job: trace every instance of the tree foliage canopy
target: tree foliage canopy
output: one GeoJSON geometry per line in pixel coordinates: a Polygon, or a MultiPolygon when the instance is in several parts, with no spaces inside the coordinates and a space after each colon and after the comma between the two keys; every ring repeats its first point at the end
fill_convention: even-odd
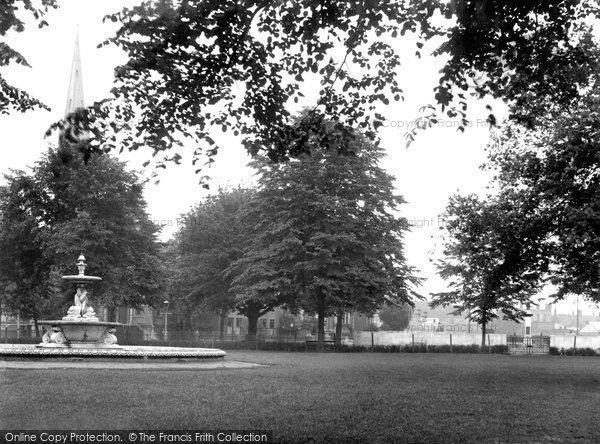
{"type": "MultiPolygon", "coordinates": [[[[467,113],[468,95],[506,99],[516,120],[535,126],[540,112],[554,106],[567,106],[595,77],[598,70],[598,49],[591,32],[592,20],[600,15],[596,0],[517,1],[467,0],[437,0],[321,1],[227,0],[216,2],[201,0],[156,1],[152,0],[106,17],[122,25],[115,36],[103,44],[115,44],[126,52],[130,60],[115,70],[115,84],[111,98],[69,118],[75,123],[90,124],[95,137],[94,150],[151,148],[155,154],[164,153],[164,161],[180,162],[182,141],[192,138],[195,144],[195,161],[205,152],[211,162],[218,149],[211,131],[220,130],[241,136],[250,154],[262,151],[274,162],[302,153],[306,145],[298,134],[313,133],[324,136],[313,113],[323,113],[346,128],[361,129],[369,140],[377,142],[377,131],[384,121],[377,107],[403,98],[402,86],[398,82],[400,59],[393,42],[407,33],[417,35],[416,52],[420,56],[426,42],[441,42],[433,53],[446,59],[426,122],[435,123],[439,117],[436,107],[451,118],[461,117],[462,129],[468,125],[467,113]],[[291,108],[302,99],[303,82],[320,83],[318,98],[300,121],[292,119],[291,108]]],[[[346,133],[338,145],[344,151],[351,143],[351,133],[346,133]]],[[[490,111],[489,123],[495,123],[495,115],[490,111]]],[[[407,135],[409,142],[415,137],[413,131],[407,135]]]]}
{"type": "Polygon", "coordinates": [[[244,247],[247,242],[251,223],[249,219],[242,217],[245,206],[250,202],[254,194],[252,190],[239,188],[231,190],[223,190],[198,205],[182,218],[182,226],[176,235],[175,250],[176,258],[174,267],[177,271],[173,278],[177,283],[177,289],[190,308],[200,311],[215,311],[223,313],[235,309],[250,319],[251,329],[256,330],[256,319],[274,308],[274,301],[261,303],[248,304],[248,300],[240,300],[232,287],[233,275],[230,271],[232,264],[241,258],[244,247]]]}
{"type": "MultiPolygon", "coordinates": [[[[19,33],[25,31],[25,16],[30,15],[37,21],[39,29],[48,24],[43,18],[47,10],[58,7],[57,0],[29,0],[25,1],[15,0],[5,0],[0,3],[0,38],[11,32],[19,33]]],[[[38,108],[49,109],[46,105],[31,96],[25,91],[11,85],[0,74],[0,114],[8,114],[13,111],[22,112],[38,108]]],[[[30,67],[25,57],[5,42],[0,41],[0,68],[15,64],[30,67]]]]}
{"type": "MultiPolygon", "coordinates": [[[[358,135],[352,147],[352,155],[340,156],[335,150],[320,148],[318,138],[308,140],[313,146],[309,154],[278,164],[259,160],[254,164],[259,174],[259,188],[247,211],[247,215],[257,222],[250,234],[252,240],[241,259],[232,266],[239,271],[234,281],[235,291],[248,299],[277,298],[280,304],[293,311],[303,310],[318,314],[320,321],[326,316],[348,311],[371,313],[383,305],[388,297],[400,304],[409,302],[415,294],[413,290],[418,281],[404,257],[402,238],[408,227],[406,220],[397,215],[398,208],[404,201],[394,193],[393,178],[378,165],[383,155],[381,150],[369,144],[358,135]]],[[[323,122],[329,128],[335,125],[323,122]]],[[[323,333],[321,324],[320,339],[323,333]]]]}
{"type": "Polygon", "coordinates": [[[409,326],[412,315],[412,311],[410,305],[405,305],[400,307],[391,305],[386,305],[379,310],[379,317],[383,324],[380,330],[385,330],[400,331],[404,330],[409,326]]]}
{"type": "MultiPolygon", "coordinates": [[[[415,16],[405,25],[418,32],[425,41],[440,37],[444,41],[433,54],[447,56],[448,60],[442,69],[439,84],[435,89],[437,102],[449,117],[461,116],[466,127],[467,109],[466,93],[470,91],[480,98],[491,97],[505,100],[510,106],[512,119],[534,126],[548,109],[565,107],[576,101],[582,88],[588,87],[597,79],[598,65],[598,46],[592,35],[593,19],[599,17],[600,10],[597,1],[563,0],[552,1],[522,0],[497,1],[489,0],[454,0],[450,1],[418,0],[410,4],[415,16]],[[441,16],[450,20],[447,26],[439,25],[441,16]]],[[[495,116],[490,113],[489,122],[495,125],[495,116]]]]}
{"type": "Polygon", "coordinates": [[[554,113],[552,121],[539,130],[533,132],[519,125],[508,126],[489,148],[490,167],[498,170],[497,183],[502,190],[517,190],[530,196],[531,201],[536,205],[536,228],[548,238],[548,258],[551,264],[547,274],[552,281],[559,286],[558,298],[570,292],[584,294],[596,301],[600,300],[600,209],[600,156],[598,148],[600,144],[600,95],[596,86],[592,91],[584,96],[573,106],[559,113],[554,113]]]}

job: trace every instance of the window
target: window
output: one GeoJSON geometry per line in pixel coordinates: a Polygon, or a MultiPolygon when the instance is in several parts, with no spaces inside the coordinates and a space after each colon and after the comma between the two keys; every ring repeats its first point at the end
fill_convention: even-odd
{"type": "Polygon", "coordinates": [[[229,327],[233,327],[233,323],[234,319],[229,317],[227,319],[227,326],[229,327]]]}
{"type": "Polygon", "coordinates": [[[275,329],[275,319],[270,319],[269,322],[269,328],[271,329],[275,329]]]}

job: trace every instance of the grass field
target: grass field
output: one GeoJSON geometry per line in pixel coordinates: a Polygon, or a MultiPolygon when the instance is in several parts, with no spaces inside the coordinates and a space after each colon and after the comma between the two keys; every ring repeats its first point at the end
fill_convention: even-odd
{"type": "Polygon", "coordinates": [[[194,371],[134,370],[0,370],[0,429],[219,429],[271,429],[276,442],[512,442],[600,443],[600,359],[595,357],[472,355],[462,354],[380,354],[376,353],[344,354],[241,352],[231,351],[227,359],[271,364],[262,368],[194,371]]]}

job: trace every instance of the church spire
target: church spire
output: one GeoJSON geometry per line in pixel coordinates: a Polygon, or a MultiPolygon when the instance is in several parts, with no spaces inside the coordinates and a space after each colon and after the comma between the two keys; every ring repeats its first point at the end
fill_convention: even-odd
{"type": "Polygon", "coordinates": [[[76,37],[70,79],[65,112],[65,116],[75,111],[76,109],[84,107],[83,83],[82,76],[81,61],[79,39],[79,27],[77,27],[76,37]]]}

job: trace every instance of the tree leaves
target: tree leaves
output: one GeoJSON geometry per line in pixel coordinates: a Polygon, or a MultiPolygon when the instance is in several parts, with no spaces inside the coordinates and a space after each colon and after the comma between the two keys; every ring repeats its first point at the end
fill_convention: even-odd
{"type": "Polygon", "coordinates": [[[557,297],[561,298],[569,292],[581,293],[595,300],[600,300],[600,263],[598,255],[600,228],[599,222],[600,206],[598,200],[600,189],[600,159],[598,155],[600,118],[598,84],[581,96],[577,103],[557,112],[547,112],[543,129],[531,130],[528,125],[509,125],[488,149],[489,167],[498,170],[497,183],[501,190],[518,190],[529,195],[531,210],[535,212],[537,230],[548,237],[547,254],[545,260],[532,265],[532,271],[546,271],[551,282],[559,286],[557,297]]]}
{"type": "MultiPolygon", "coordinates": [[[[218,194],[209,198],[183,217],[181,221],[182,225],[176,235],[174,267],[177,271],[172,278],[177,282],[178,291],[189,306],[216,311],[237,309],[244,313],[243,302],[231,288],[232,277],[231,265],[240,258],[247,238],[250,221],[243,217],[243,208],[253,196],[253,191],[239,188],[230,191],[220,190],[218,194]]],[[[261,310],[268,306],[264,305],[261,310]]]]}
{"type": "Polygon", "coordinates": [[[598,69],[598,51],[592,37],[591,19],[600,15],[597,1],[568,2],[562,1],[534,1],[495,2],[488,0],[458,0],[450,2],[422,0],[411,3],[411,16],[403,26],[413,29],[422,40],[445,39],[433,54],[450,56],[442,70],[435,98],[442,111],[449,116],[458,112],[460,91],[470,91],[477,97],[489,96],[502,99],[510,104],[513,119],[535,125],[539,123],[538,118],[549,109],[567,106],[577,99],[580,89],[588,87],[598,69]],[[441,22],[434,19],[434,11],[454,21],[435,26],[441,22]],[[410,26],[418,22],[419,28],[410,26]]]}
{"type": "MultiPolygon", "coordinates": [[[[278,302],[293,311],[303,310],[323,316],[348,310],[372,313],[384,303],[386,297],[393,297],[398,303],[409,302],[414,293],[412,287],[418,283],[414,270],[405,263],[401,238],[408,227],[405,220],[394,216],[393,212],[403,200],[393,192],[393,180],[377,165],[382,152],[367,143],[362,136],[354,134],[354,139],[345,150],[353,155],[341,155],[333,148],[325,148],[323,139],[308,136],[305,141],[309,146],[308,153],[283,163],[273,164],[264,159],[254,163],[260,174],[258,193],[246,212],[256,223],[251,233],[251,241],[242,258],[234,265],[240,272],[233,282],[236,290],[255,297],[265,294],[278,295],[278,302]]],[[[334,124],[323,121],[324,131],[342,130],[334,124]]]]}
{"type": "MultiPolygon", "coordinates": [[[[42,18],[49,9],[58,7],[57,0],[35,0],[31,1],[5,0],[0,5],[0,36],[4,36],[11,31],[19,33],[24,31],[24,24],[18,14],[29,13],[38,21],[38,27],[42,27],[48,24],[42,18]]],[[[8,84],[4,78],[0,75],[0,114],[9,114],[14,111],[23,112],[38,108],[49,110],[48,107],[38,100],[30,96],[27,92],[8,84]]],[[[23,66],[30,67],[25,57],[4,42],[0,42],[0,67],[15,63],[23,66]]]]}
{"type": "MultiPolygon", "coordinates": [[[[506,100],[511,108],[511,119],[534,127],[547,110],[573,105],[580,91],[589,87],[598,69],[598,52],[590,24],[599,14],[597,1],[513,1],[500,3],[489,0],[419,0],[406,3],[394,0],[337,2],[314,0],[295,2],[273,2],[258,0],[208,2],[200,0],[164,2],[146,1],[105,18],[122,25],[115,35],[101,44],[114,44],[125,51],[130,60],[115,69],[115,83],[111,97],[90,107],[82,117],[94,139],[89,146],[97,153],[118,149],[150,149],[153,156],[165,154],[160,166],[176,158],[168,152],[180,150],[192,143],[196,160],[205,154],[209,164],[216,152],[209,134],[214,129],[243,136],[243,145],[252,156],[263,151],[271,160],[282,161],[299,153],[294,126],[303,126],[310,132],[319,131],[314,112],[353,129],[361,128],[371,142],[378,143],[377,130],[383,121],[372,111],[379,105],[404,98],[397,77],[400,57],[388,42],[407,32],[416,34],[418,55],[425,49],[424,43],[442,41],[433,55],[448,57],[435,90],[435,120],[439,109],[449,117],[460,116],[460,132],[468,126],[466,91],[480,98],[489,96],[506,100]],[[301,90],[305,81],[320,82],[317,103],[304,102],[301,90]],[[300,123],[292,119],[289,107],[293,102],[309,106],[300,123]]],[[[43,105],[0,79],[0,111],[25,111],[43,105]]],[[[14,15],[13,0],[1,9],[0,36],[10,29],[23,31],[23,23],[14,15]]],[[[29,2],[24,4],[43,25],[42,13],[29,2]]],[[[18,54],[4,49],[4,58],[25,62],[18,54]]],[[[39,0],[44,8],[56,6],[55,0],[39,0]]],[[[418,127],[406,135],[408,144],[414,140],[418,127]]],[[[493,126],[496,119],[490,114],[488,121],[493,126]]]]}
{"type": "Polygon", "coordinates": [[[452,196],[446,211],[444,229],[447,235],[444,252],[445,258],[438,263],[438,273],[446,280],[452,279],[449,291],[433,294],[432,306],[453,306],[456,314],[466,314],[472,320],[484,325],[502,315],[505,319],[520,320],[525,313],[521,307],[538,289],[542,282],[543,270],[531,272],[532,268],[544,258],[547,252],[545,248],[546,234],[538,227],[534,208],[528,194],[507,191],[498,196],[488,196],[486,201],[481,201],[475,196],[452,196]]]}
{"type": "Polygon", "coordinates": [[[109,110],[96,106],[88,117],[100,129],[98,135],[104,137],[103,147],[109,149],[117,145],[118,136],[131,131],[125,116],[133,112],[140,113],[135,136],[118,141],[131,150],[149,146],[155,154],[181,148],[184,140],[177,127],[186,128],[199,148],[209,142],[203,128],[215,128],[244,135],[244,144],[250,153],[265,151],[270,158],[284,160],[288,155],[291,121],[287,105],[302,98],[299,83],[309,75],[321,75],[321,98],[315,108],[325,109],[330,117],[352,127],[362,122],[367,128],[372,124],[364,118],[369,101],[389,102],[387,95],[401,95],[395,77],[395,69],[399,63],[398,57],[380,41],[370,44],[365,38],[370,31],[379,30],[389,33],[395,28],[393,24],[380,25],[387,18],[397,18],[399,11],[391,0],[375,5],[368,2],[287,2],[243,1],[206,2],[197,0],[178,3],[171,9],[167,3],[143,2],[140,6],[124,10],[106,19],[122,22],[122,27],[110,42],[122,48],[130,57],[129,61],[116,69],[116,84],[109,110]],[[374,75],[352,75],[344,66],[350,61],[366,68],[376,67],[374,75]],[[332,60],[330,52],[335,46],[345,46],[346,54],[342,60],[332,60]],[[339,84],[346,90],[344,95],[337,94],[333,88],[339,84]],[[363,55],[367,47],[372,55],[373,62],[363,55]],[[117,125],[116,131],[107,121],[117,125]]]}

